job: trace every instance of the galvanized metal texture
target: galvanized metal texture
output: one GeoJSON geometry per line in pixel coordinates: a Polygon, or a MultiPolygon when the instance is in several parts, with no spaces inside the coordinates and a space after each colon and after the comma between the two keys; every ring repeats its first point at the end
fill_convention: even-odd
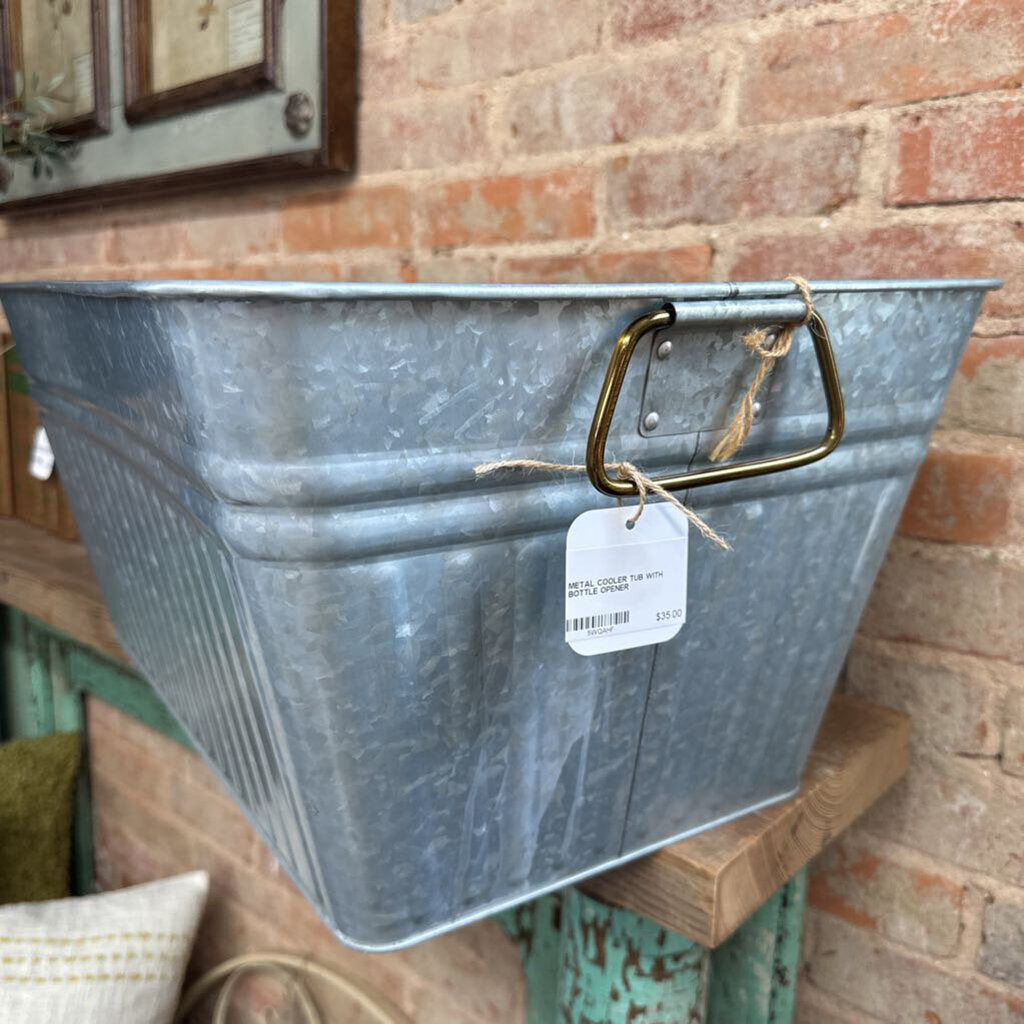
{"type": "MultiPolygon", "coordinates": [[[[583,659],[563,642],[564,531],[579,512],[609,503],[583,479],[531,474],[475,480],[474,465],[511,457],[580,463],[610,347],[628,322],[668,301],[687,306],[685,321],[648,337],[629,365],[607,450],[652,472],[702,467],[753,368],[733,327],[803,314],[790,283],[558,287],[135,283],[16,284],[0,292],[120,638],[315,906],[344,942],[366,949],[392,949],[522,901],[793,792],[846,649],[902,505],[988,281],[814,284],[815,303],[831,330],[846,403],[847,437],[828,459],[785,473],[690,491],[689,502],[734,545],[729,555],[701,543],[691,546],[687,626],[668,644],[583,659]],[[674,342],[668,359],[651,358],[666,339],[674,342]],[[654,430],[641,426],[652,409],[660,414],[654,430]]],[[[811,341],[803,331],[766,386],[744,458],[789,452],[822,435],[826,417],[811,341]]]]}

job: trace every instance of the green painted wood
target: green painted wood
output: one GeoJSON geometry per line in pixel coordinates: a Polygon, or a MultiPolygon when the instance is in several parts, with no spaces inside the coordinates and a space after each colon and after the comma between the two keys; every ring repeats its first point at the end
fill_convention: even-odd
{"type": "Polygon", "coordinates": [[[710,988],[707,1024],[790,1024],[795,1010],[795,989],[800,957],[803,918],[806,896],[806,869],[783,887],[748,919],[735,934],[712,953],[710,988]]]}
{"type": "Polygon", "coordinates": [[[3,705],[4,734],[6,738],[21,738],[48,735],[54,731],[52,690],[46,664],[46,647],[44,639],[33,629],[30,620],[20,612],[7,610],[4,638],[4,686],[3,705]]]}
{"type": "Polygon", "coordinates": [[[69,684],[64,660],[65,652],[63,645],[56,637],[50,636],[46,638],[48,653],[48,664],[52,694],[55,731],[83,732],[84,728],[84,709],[80,692],[69,684]]]}
{"type": "Polygon", "coordinates": [[[55,730],[53,691],[48,662],[49,651],[46,636],[34,630],[29,623],[25,630],[25,635],[29,668],[30,695],[33,735],[38,736],[51,735],[55,730]]]}
{"type": "Polygon", "coordinates": [[[148,726],[188,748],[193,749],[191,742],[170,711],[144,679],[44,624],[7,608],[9,615],[16,616],[43,635],[59,640],[62,646],[69,688],[76,693],[90,693],[138,719],[148,726]]]}
{"type": "Polygon", "coordinates": [[[703,1019],[709,961],[708,951],[683,937],[629,911],[612,907],[573,888],[562,893],[562,936],[557,1007],[566,1024],[676,1024],[703,1019]]]}
{"type": "Polygon", "coordinates": [[[526,1024],[695,1024],[704,1020],[710,952],[689,940],[631,912],[615,908],[571,888],[524,904],[495,918],[520,949],[527,983],[526,1024]]]}
{"type": "Polygon", "coordinates": [[[801,962],[808,879],[808,871],[805,867],[783,888],[778,926],[773,989],[769,1020],[781,1024],[789,1024],[795,1016],[797,982],[801,962]]]}
{"type": "Polygon", "coordinates": [[[498,922],[519,947],[527,983],[526,1024],[782,1024],[791,1024],[795,1010],[795,988],[799,968],[807,878],[805,869],[772,897],[721,948],[710,951],[631,912],[611,907],[572,888],[539,899],[499,915],[498,922]]]}
{"type": "MultiPolygon", "coordinates": [[[[62,645],[50,633],[19,612],[9,609],[4,616],[2,693],[5,712],[3,738],[31,737],[49,735],[56,731],[76,732],[84,735],[84,717],[81,696],[67,684],[62,645]]],[[[94,874],[92,820],[87,771],[81,771],[76,779],[72,828],[71,893],[79,896],[94,891],[94,874]]]]}
{"type": "Polygon", "coordinates": [[[68,678],[75,689],[94,695],[141,721],[148,726],[192,750],[192,745],[187,736],[165,705],[145,681],[87,650],[68,644],[65,662],[68,678]]]}
{"type": "Polygon", "coordinates": [[[525,1024],[551,1024],[555,1019],[555,1008],[558,994],[561,947],[561,927],[562,893],[552,893],[521,905],[497,916],[496,920],[510,938],[518,945],[527,986],[525,1024]]]}

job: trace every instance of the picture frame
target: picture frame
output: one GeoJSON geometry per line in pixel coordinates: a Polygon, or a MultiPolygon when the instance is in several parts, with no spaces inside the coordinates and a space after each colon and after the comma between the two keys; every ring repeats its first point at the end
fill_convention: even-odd
{"type": "MultiPolygon", "coordinates": [[[[107,50],[112,56],[109,71],[109,129],[72,144],[66,155],[33,172],[33,161],[16,155],[0,155],[0,215],[87,206],[97,202],[118,202],[242,184],[344,174],[355,167],[359,47],[357,0],[257,0],[261,28],[254,39],[252,6],[246,13],[251,59],[244,59],[244,32],[236,32],[236,67],[219,68],[215,62],[139,73],[139,54],[125,55],[124,11],[139,0],[90,0],[106,6],[107,50]],[[137,69],[135,87],[126,78],[129,66],[137,69]]],[[[137,45],[147,37],[136,24],[131,37],[137,45]]],[[[215,6],[233,6],[241,0],[214,0],[215,6]]],[[[0,0],[3,4],[30,0],[0,0]]],[[[87,0],[52,0],[61,3],[87,0]]]]}
{"type": "Polygon", "coordinates": [[[219,104],[279,86],[280,0],[203,0],[187,18],[172,17],[169,0],[122,0],[125,111],[126,122],[133,123],[170,116],[208,105],[219,104]],[[224,43],[220,47],[202,44],[207,40],[224,43]]]}

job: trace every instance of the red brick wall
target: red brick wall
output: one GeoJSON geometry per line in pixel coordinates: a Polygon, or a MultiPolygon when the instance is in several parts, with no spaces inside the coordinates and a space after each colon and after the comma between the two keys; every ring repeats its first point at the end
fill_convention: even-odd
{"type": "MultiPolygon", "coordinates": [[[[804,1022],[869,1020],[921,1024],[1024,1021],[1024,508],[1024,104],[1024,18],[1019,0],[576,0],[364,0],[360,173],[347,185],[278,186],[47,218],[0,222],[0,265],[5,276],[214,276],[418,280],[605,280],[918,275],[998,275],[1007,286],[988,300],[851,658],[848,687],[911,711],[916,723],[914,768],[906,782],[817,865],[801,999],[804,1022]]],[[[410,984],[469,993],[461,944],[485,943],[485,928],[394,958],[410,984]]],[[[159,818],[157,848],[177,849],[177,840],[224,846],[204,797],[159,818]]],[[[99,766],[98,813],[112,837],[139,825],[128,781],[99,766]]],[[[272,899],[291,900],[256,860],[245,877],[272,899]]],[[[107,878],[132,869],[135,846],[108,846],[107,878]]],[[[162,746],[158,754],[171,776],[191,778],[195,763],[162,746]]],[[[489,936],[487,977],[512,970],[489,936]]],[[[262,921],[257,909],[240,933],[257,942],[262,921]]],[[[393,969],[360,959],[373,978],[393,969]]],[[[238,884],[222,871],[217,886],[236,893],[238,884]]],[[[168,853],[159,867],[181,866],[183,856],[168,853]]],[[[288,911],[315,929],[303,907],[288,911]]]]}

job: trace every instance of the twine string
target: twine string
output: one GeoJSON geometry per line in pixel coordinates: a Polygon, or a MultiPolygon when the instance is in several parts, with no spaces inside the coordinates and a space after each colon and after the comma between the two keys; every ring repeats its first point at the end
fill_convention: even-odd
{"type": "MultiPolygon", "coordinates": [[[[797,287],[807,309],[802,319],[784,324],[777,328],[754,328],[741,339],[745,347],[760,359],[757,371],[725,433],[710,455],[712,461],[723,461],[732,457],[745,443],[753,423],[756,396],[778,360],[786,356],[790,350],[796,330],[808,322],[814,310],[810,287],[804,278],[793,275],[785,278],[797,287]]],[[[707,539],[723,550],[730,550],[730,545],[694,511],[687,506],[660,484],[645,474],[631,463],[625,461],[614,464],[619,479],[632,482],[640,499],[635,511],[627,520],[627,526],[633,527],[643,513],[649,494],[657,495],[672,505],[707,539]]],[[[586,467],[578,464],[555,463],[521,457],[480,464],[474,468],[477,478],[505,470],[543,470],[574,473],[586,473],[586,467]]]]}
{"type": "Polygon", "coordinates": [[[787,355],[791,348],[796,330],[808,322],[814,308],[809,286],[805,279],[794,274],[785,278],[797,286],[806,307],[805,315],[801,320],[787,323],[778,328],[756,328],[747,333],[742,339],[744,346],[761,359],[757,371],[728,427],[709,457],[714,462],[725,461],[737,453],[747,439],[753,423],[756,396],[778,360],[787,355]],[[769,343],[769,338],[774,333],[774,340],[769,343]]]}
{"type": "MultiPolygon", "coordinates": [[[[623,461],[613,465],[620,480],[627,480],[633,483],[637,490],[639,503],[635,511],[627,520],[629,527],[634,526],[642,514],[646,504],[648,494],[652,493],[664,499],[684,515],[689,522],[706,538],[723,550],[730,550],[730,545],[694,511],[685,505],[670,492],[631,463],[623,461]]],[[[477,465],[473,471],[478,478],[504,470],[544,470],[585,474],[585,465],[557,463],[531,459],[508,459],[477,465]]]]}

